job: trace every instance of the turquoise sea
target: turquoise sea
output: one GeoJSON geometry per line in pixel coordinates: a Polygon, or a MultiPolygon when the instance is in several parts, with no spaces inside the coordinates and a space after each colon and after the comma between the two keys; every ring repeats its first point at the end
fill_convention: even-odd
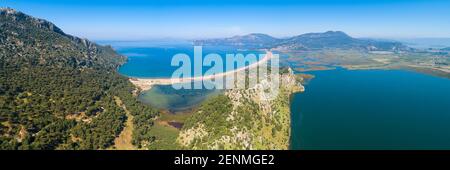
{"type": "Polygon", "coordinates": [[[305,92],[293,95],[291,108],[292,118],[291,148],[304,150],[317,149],[450,149],[450,79],[437,77],[409,71],[393,70],[362,70],[354,71],[343,69],[307,72],[316,76],[307,83],[305,92]]]}
{"type": "MultiPolygon", "coordinates": [[[[183,44],[179,45],[171,45],[152,47],[123,47],[117,48],[118,52],[128,57],[127,63],[120,67],[119,70],[120,73],[131,77],[142,78],[170,78],[175,70],[179,68],[175,66],[171,66],[171,62],[174,55],[182,53],[186,54],[190,57],[191,61],[192,67],[194,66],[194,47],[189,44],[183,44]]],[[[225,58],[226,54],[237,54],[239,53],[244,55],[249,54],[256,54],[254,55],[262,54],[262,52],[258,51],[237,50],[226,47],[221,47],[216,46],[212,47],[202,47],[202,55],[204,58],[207,54],[214,53],[219,54],[223,60],[224,69],[226,72],[226,62],[225,58]]],[[[203,74],[211,67],[203,66],[203,74]]],[[[248,65],[252,63],[245,63],[248,65]]],[[[195,76],[201,76],[199,75],[192,75],[195,76]]]]}

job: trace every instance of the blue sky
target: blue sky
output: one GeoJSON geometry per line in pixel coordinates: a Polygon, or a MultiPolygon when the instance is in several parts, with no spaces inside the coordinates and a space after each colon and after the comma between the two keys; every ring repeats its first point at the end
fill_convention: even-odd
{"type": "Polygon", "coordinates": [[[187,39],[222,37],[252,33],[266,33],[278,37],[285,37],[310,32],[321,32],[329,30],[340,30],[356,37],[393,38],[450,37],[450,1],[440,0],[326,0],[265,0],[236,0],[218,1],[196,0],[192,1],[180,0],[126,0],[121,1],[113,0],[0,0],[0,6],[4,7],[8,6],[37,17],[47,19],[63,29],[67,33],[95,40],[138,40],[168,38],[187,39]]]}

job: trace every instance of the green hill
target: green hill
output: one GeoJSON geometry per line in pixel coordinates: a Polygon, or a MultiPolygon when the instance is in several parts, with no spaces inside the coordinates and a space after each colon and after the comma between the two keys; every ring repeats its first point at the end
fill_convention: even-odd
{"type": "Polygon", "coordinates": [[[120,98],[134,117],[134,127],[133,143],[138,146],[143,141],[151,140],[152,136],[147,133],[152,123],[150,119],[159,113],[149,107],[138,102],[132,94],[135,88],[127,79],[116,72],[116,68],[126,61],[125,57],[118,55],[111,47],[98,45],[90,41],[66,34],[60,29],[50,22],[32,17],[9,8],[0,8],[0,15],[0,149],[104,149],[113,147],[114,138],[122,131],[126,117],[124,109],[116,104],[114,98],[115,96],[120,98]]]}

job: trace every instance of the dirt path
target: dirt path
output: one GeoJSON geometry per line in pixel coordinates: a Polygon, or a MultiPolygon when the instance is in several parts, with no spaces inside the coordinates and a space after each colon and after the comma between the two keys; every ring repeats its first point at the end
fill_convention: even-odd
{"type": "Polygon", "coordinates": [[[115,144],[115,148],[118,150],[134,150],[136,149],[132,144],[133,121],[133,117],[130,112],[122,102],[120,98],[116,96],[115,97],[115,101],[117,105],[123,108],[126,114],[127,118],[126,123],[125,121],[125,126],[119,136],[115,138],[114,142],[115,144]]]}

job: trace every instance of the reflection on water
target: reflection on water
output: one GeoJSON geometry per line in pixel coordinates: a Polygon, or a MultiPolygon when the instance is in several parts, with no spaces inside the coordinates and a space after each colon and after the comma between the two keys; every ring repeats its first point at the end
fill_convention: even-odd
{"type": "Polygon", "coordinates": [[[221,90],[212,89],[210,90],[204,88],[202,89],[182,89],[178,90],[174,89],[171,85],[156,85],[149,90],[142,93],[139,98],[142,102],[146,103],[158,108],[167,109],[171,111],[180,111],[193,108],[209,97],[219,94],[221,90]]]}

